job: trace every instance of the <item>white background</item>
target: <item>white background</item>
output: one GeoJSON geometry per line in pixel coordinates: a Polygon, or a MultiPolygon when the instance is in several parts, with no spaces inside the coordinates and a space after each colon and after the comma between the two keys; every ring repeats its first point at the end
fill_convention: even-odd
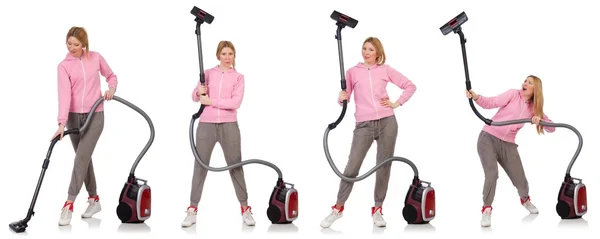
{"type": "MultiPolygon", "coordinates": [[[[74,154],[68,138],[57,144],[27,233],[31,237],[63,236],[124,238],[126,234],[151,232],[159,236],[228,236],[243,233],[251,238],[266,237],[268,232],[298,232],[285,237],[318,236],[329,234],[368,235],[375,233],[396,238],[404,233],[414,233],[443,238],[453,235],[472,235],[497,237],[551,235],[569,236],[591,234],[591,228],[598,226],[598,182],[594,170],[598,152],[598,128],[593,123],[599,49],[595,23],[600,20],[592,6],[573,1],[568,4],[548,4],[541,1],[490,3],[470,1],[430,1],[421,3],[360,1],[299,1],[293,2],[221,1],[96,1],[18,1],[0,6],[2,84],[1,105],[3,132],[0,162],[2,195],[1,222],[7,224],[25,217],[51,136],[55,132],[57,111],[56,66],[66,55],[65,34],[71,26],[83,26],[89,31],[91,49],[103,55],[119,78],[117,95],[139,106],[151,116],[156,128],[156,139],[136,171],[138,177],[147,179],[152,188],[153,215],[142,228],[120,224],[115,212],[119,193],[134,160],[148,140],[148,127],[141,116],[118,102],[106,103],[105,129],[93,157],[103,210],[87,223],[78,218],[85,208],[86,191],[83,187],[76,203],[72,227],[58,228],[57,221],[68,190],[74,154]],[[383,212],[389,226],[384,230],[373,229],[369,213],[373,198],[374,176],[357,183],[346,207],[345,216],[328,230],[321,230],[319,224],[335,201],[339,180],[328,165],[322,149],[322,137],[326,126],[337,118],[341,109],[336,103],[340,79],[334,21],[328,17],[334,9],[360,20],[356,29],[343,29],[346,70],[361,61],[361,44],[367,36],[379,36],[385,47],[389,64],[410,78],[419,88],[409,102],[395,111],[400,126],[396,154],[413,160],[419,168],[423,180],[431,181],[437,192],[437,218],[427,227],[407,227],[401,213],[405,193],[413,175],[409,167],[395,162],[383,212]],[[300,194],[300,217],[289,227],[272,227],[266,216],[268,197],[277,178],[272,169],[257,164],[244,167],[250,199],[257,225],[252,230],[242,226],[239,207],[228,173],[209,173],[199,210],[198,225],[185,231],[180,226],[189,198],[194,159],[188,141],[189,120],[200,104],[191,102],[191,93],[198,80],[198,62],[194,20],[189,10],[195,5],[216,16],[212,25],[202,25],[205,68],[218,64],[214,53],[219,40],[231,40],[237,48],[237,69],[246,76],[245,98],[239,113],[244,159],[259,158],[273,162],[282,169],[285,181],[296,184],[300,194]],[[559,187],[569,161],[577,145],[574,133],[561,127],[553,134],[538,136],[531,124],[524,127],[517,138],[531,190],[532,199],[541,212],[533,222],[519,202],[518,194],[502,170],[499,177],[491,229],[483,230],[479,226],[483,173],[476,151],[477,136],[483,124],[472,112],[464,95],[464,75],[458,34],[442,35],[438,28],[464,10],[470,19],[464,26],[473,89],[489,97],[519,86],[528,74],[539,75],[544,82],[545,111],[553,121],[572,124],[583,133],[585,144],[572,173],[588,185],[590,210],[583,221],[561,221],[554,209],[559,187]]],[[[331,151],[340,170],[345,167],[354,123],[354,106],[352,101],[344,121],[330,135],[331,151]]],[[[213,154],[211,166],[226,165],[218,145],[213,154]]],[[[374,166],[375,146],[363,163],[362,174],[374,166]]],[[[393,99],[402,92],[392,84],[387,88],[393,99]]],[[[6,228],[1,237],[18,237],[6,228]]],[[[495,111],[481,111],[490,118],[495,111]]]]}

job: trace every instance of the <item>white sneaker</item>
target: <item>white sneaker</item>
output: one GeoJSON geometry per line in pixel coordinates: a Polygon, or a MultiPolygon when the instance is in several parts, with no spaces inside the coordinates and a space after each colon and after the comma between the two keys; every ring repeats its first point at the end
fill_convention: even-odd
{"type": "Polygon", "coordinates": [[[195,207],[189,206],[186,212],[187,215],[181,225],[183,227],[189,227],[195,224],[196,222],[197,208],[195,207]]]}
{"type": "Polygon", "coordinates": [[[481,226],[484,227],[490,227],[491,225],[491,218],[492,208],[490,207],[485,207],[484,209],[483,207],[482,213],[481,226]]]}
{"type": "Polygon", "coordinates": [[[59,226],[64,226],[69,225],[72,217],[73,209],[73,204],[71,203],[65,203],[61,211],[61,215],[59,219],[59,226]]]}
{"type": "Polygon", "coordinates": [[[372,214],[373,224],[379,227],[386,227],[386,222],[383,218],[382,215],[382,208],[380,207],[372,207],[372,214]]]}
{"type": "Polygon", "coordinates": [[[84,213],[80,216],[83,218],[90,218],[95,214],[101,211],[101,206],[99,202],[99,198],[97,197],[89,197],[87,202],[88,204],[88,206],[84,213]]]}
{"type": "Polygon", "coordinates": [[[244,223],[248,226],[253,226],[256,224],[255,221],[252,216],[251,208],[252,207],[248,206],[245,211],[242,207],[242,219],[244,223]]]}
{"type": "Polygon", "coordinates": [[[334,206],[332,206],[332,210],[330,214],[321,222],[320,226],[323,228],[328,228],[337,220],[343,217],[343,214],[344,206],[343,206],[339,209],[334,206]]]}
{"type": "Polygon", "coordinates": [[[522,201],[522,205],[532,214],[538,214],[539,212],[539,210],[532,204],[530,199],[529,198],[523,203],[522,201]]]}

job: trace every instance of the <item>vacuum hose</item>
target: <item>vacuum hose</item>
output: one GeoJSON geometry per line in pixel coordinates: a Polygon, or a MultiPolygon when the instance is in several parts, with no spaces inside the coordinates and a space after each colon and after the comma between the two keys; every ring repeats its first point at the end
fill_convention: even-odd
{"type": "MultiPolygon", "coordinates": [[[[113,96],[112,99],[117,101],[127,106],[136,111],[144,117],[148,123],[150,130],[150,138],[140,153],[137,157],[130,171],[130,175],[134,175],[136,169],[143,156],[144,156],[152,144],[155,137],[155,131],[154,126],[149,116],[141,109],[128,101],[117,96],[113,96]]],[[[78,129],[79,132],[85,132],[85,131],[89,125],[93,115],[97,107],[104,101],[104,97],[100,97],[95,103],[92,107],[88,114],[85,122],[83,126],[78,129]]]]}
{"type": "Polygon", "coordinates": [[[201,110],[192,117],[189,128],[189,133],[190,145],[195,158],[198,163],[204,168],[210,171],[218,172],[225,171],[241,167],[248,164],[261,164],[270,167],[275,170],[278,175],[278,179],[282,180],[282,172],[277,166],[272,163],[263,160],[255,159],[245,160],[239,163],[227,166],[221,167],[212,167],[206,164],[202,161],[200,156],[196,148],[196,144],[194,138],[194,124],[196,120],[200,115],[204,109],[204,105],[202,105],[201,110]]]}
{"type": "MultiPolygon", "coordinates": [[[[560,123],[551,123],[540,121],[540,125],[548,127],[558,127],[567,128],[573,131],[577,135],[578,139],[578,145],[576,151],[571,160],[569,164],[567,169],[566,174],[569,175],[574,164],[582,149],[583,141],[581,133],[574,127],[568,124],[560,123]]],[[[508,121],[496,122],[490,120],[490,125],[495,126],[503,126],[515,124],[531,123],[531,119],[519,119],[517,120],[512,120],[508,121]]],[[[472,99],[468,99],[471,101],[472,103],[472,99]]],[[[475,112],[477,112],[476,110],[475,108],[475,112]]]]}
{"type": "Polygon", "coordinates": [[[363,175],[352,178],[346,176],[341,173],[333,161],[329,150],[328,141],[329,132],[336,127],[342,120],[345,114],[347,107],[347,102],[348,101],[344,100],[343,105],[343,109],[337,121],[331,124],[326,128],[323,140],[323,145],[326,157],[331,167],[338,177],[345,181],[350,182],[356,182],[365,179],[375,172],[380,168],[389,163],[393,161],[399,161],[408,164],[413,170],[415,179],[419,177],[419,173],[417,168],[413,162],[405,158],[401,157],[391,157],[378,164],[363,175]]]}

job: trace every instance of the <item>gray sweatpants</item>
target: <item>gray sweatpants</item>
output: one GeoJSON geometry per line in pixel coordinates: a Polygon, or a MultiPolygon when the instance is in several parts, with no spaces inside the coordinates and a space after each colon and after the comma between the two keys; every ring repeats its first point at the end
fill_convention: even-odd
{"type": "MultiPolygon", "coordinates": [[[[237,122],[219,123],[207,123],[199,122],[196,135],[196,148],[202,160],[205,164],[209,165],[212,152],[217,142],[221,145],[227,165],[230,165],[241,162],[241,139],[239,127],[237,122]]],[[[202,168],[198,162],[195,160],[192,182],[190,202],[191,206],[197,207],[202,195],[204,183],[207,176],[207,169],[202,168]]],[[[229,170],[230,175],[238,201],[240,202],[241,206],[247,206],[248,193],[247,192],[243,168],[240,167],[235,169],[229,170]]]]}
{"type": "MultiPolygon", "coordinates": [[[[69,134],[75,153],[74,165],[68,192],[68,196],[67,200],[74,201],[79,193],[84,182],[89,196],[97,196],[97,185],[93,167],[92,158],[91,158],[97,143],[102,133],[104,125],[104,112],[95,112],[91,120],[87,129],[79,134],[69,134]]],[[[89,113],[69,113],[66,129],[79,128],[84,124],[89,113]]]]}
{"type": "Polygon", "coordinates": [[[520,197],[523,201],[527,200],[529,196],[529,188],[519,153],[517,144],[504,141],[482,130],[478,137],[477,147],[478,153],[484,170],[485,178],[483,189],[483,200],[484,206],[491,206],[494,200],[497,180],[499,176],[498,165],[502,166],[512,183],[516,188],[520,197]]]}
{"type": "MultiPolygon", "coordinates": [[[[374,141],[377,141],[377,154],[376,158],[377,164],[393,156],[398,132],[398,124],[394,115],[377,120],[361,122],[357,123],[354,132],[349,159],[343,174],[347,177],[354,177],[358,176],[362,163],[374,141]]],[[[376,175],[376,180],[374,194],[375,207],[381,207],[386,196],[387,192],[391,169],[391,162],[377,170],[376,175]]],[[[341,180],[337,197],[337,205],[342,206],[347,200],[352,190],[354,183],[341,180]]]]}

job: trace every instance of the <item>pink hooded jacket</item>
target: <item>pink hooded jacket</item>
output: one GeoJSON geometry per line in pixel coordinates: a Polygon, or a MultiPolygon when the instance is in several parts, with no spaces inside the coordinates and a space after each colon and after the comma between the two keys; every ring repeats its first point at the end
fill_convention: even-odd
{"type": "MultiPolygon", "coordinates": [[[[534,115],[533,103],[527,103],[521,94],[523,90],[515,89],[511,89],[495,97],[486,97],[480,95],[476,102],[480,106],[485,109],[490,109],[499,108],[498,112],[492,117],[492,121],[504,121],[528,118],[532,118],[534,115]]],[[[494,126],[484,125],[483,130],[484,131],[504,141],[515,143],[516,134],[525,124],[512,125],[500,126],[494,126]]],[[[544,127],[544,131],[551,133],[555,131],[555,127],[544,127]]],[[[544,114],[542,121],[549,123],[554,123],[544,114]]]]}
{"type": "MultiPolygon", "coordinates": [[[[346,71],[346,90],[349,100],[354,91],[354,99],[356,107],[355,117],[357,123],[365,121],[381,119],[394,114],[393,108],[382,106],[380,101],[389,97],[386,90],[387,83],[391,82],[404,91],[396,101],[390,100],[392,102],[397,102],[403,105],[409,100],[416,91],[416,86],[405,76],[393,68],[386,64],[380,65],[374,65],[368,68],[360,63],[346,71]]],[[[337,101],[342,106],[342,102],[337,101]]]]}
{"type": "MultiPolygon", "coordinates": [[[[66,125],[69,112],[78,113],[88,113],[97,100],[103,95],[101,89],[100,74],[105,77],[109,87],[116,89],[118,82],[117,77],[113,72],[101,54],[90,50],[88,59],[87,60],[85,54],[80,58],[75,57],[68,53],[63,61],[59,63],[57,71],[58,71],[58,115],[57,119],[59,124],[66,125]]],[[[103,111],[103,102],[97,107],[95,112],[103,111]]]]}
{"type": "MultiPolygon", "coordinates": [[[[237,122],[237,110],[240,106],[242,102],[244,94],[244,75],[238,72],[233,68],[223,72],[218,66],[205,70],[205,84],[207,88],[207,96],[211,99],[212,103],[211,105],[206,105],[204,110],[200,118],[200,122],[209,123],[214,123],[237,122]]],[[[194,102],[199,102],[201,98],[197,95],[198,89],[201,85],[200,80],[192,92],[192,98],[194,102]]]]}

